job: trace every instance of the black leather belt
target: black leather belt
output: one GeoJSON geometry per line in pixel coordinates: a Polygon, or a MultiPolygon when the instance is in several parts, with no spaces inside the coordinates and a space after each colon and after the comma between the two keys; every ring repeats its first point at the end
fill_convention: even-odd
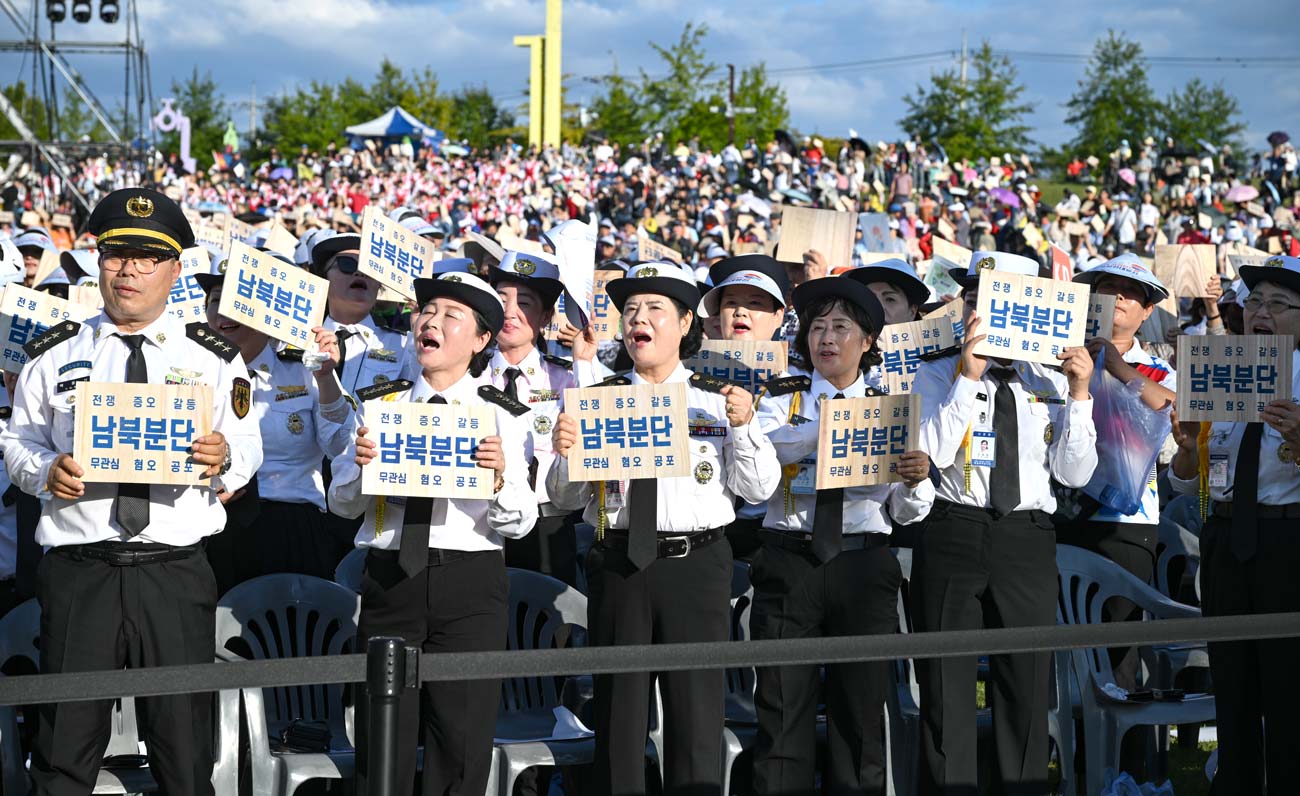
{"type": "MultiPolygon", "coordinates": [[[[683,534],[659,534],[657,559],[684,558],[696,549],[705,547],[725,538],[725,528],[716,528],[698,532],[683,534]]],[[[604,538],[600,543],[606,547],[619,550],[626,550],[628,546],[628,531],[624,529],[611,529],[606,529],[604,538]]]]}
{"type": "MultiPolygon", "coordinates": [[[[501,550],[482,550],[470,551],[454,549],[430,548],[428,552],[427,565],[434,567],[488,553],[494,553],[501,556],[501,550]]],[[[396,560],[399,554],[399,550],[386,550],[370,548],[368,554],[381,558],[389,558],[396,560]]]]}
{"type": "MultiPolygon", "coordinates": [[[[1300,518],[1300,504],[1289,504],[1284,506],[1258,505],[1256,509],[1257,519],[1287,519],[1300,518]]],[[[1233,503],[1215,503],[1213,513],[1216,517],[1231,519],[1233,515],[1233,503]]]]}
{"type": "MultiPolygon", "coordinates": [[[[763,543],[800,553],[812,554],[813,535],[809,533],[784,531],[764,528],[759,531],[759,538],[763,543]]],[[[873,549],[888,546],[889,533],[867,532],[869,533],[844,534],[841,543],[841,552],[873,549]]]]}
{"type": "Polygon", "coordinates": [[[185,559],[202,551],[202,543],[186,546],[174,546],[152,543],[133,543],[114,541],[102,541],[97,543],[57,547],[52,551],[77,559],[85,559],[101,561],[114,566],[132,566],[185,559]]]}

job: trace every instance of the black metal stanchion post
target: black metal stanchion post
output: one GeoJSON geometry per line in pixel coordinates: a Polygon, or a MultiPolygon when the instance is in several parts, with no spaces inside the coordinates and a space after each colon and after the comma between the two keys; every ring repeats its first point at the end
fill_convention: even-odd
{"type": "Polygon", "coordinates": [[[398,747],[399,701],[407,685],[407,661],[404,639],[391,637],[374,637],[369,639],[367,653],[367,697],[369,703],[368,752],[368,793],[357,796],[397,796],[396,770],[398,747]]]}

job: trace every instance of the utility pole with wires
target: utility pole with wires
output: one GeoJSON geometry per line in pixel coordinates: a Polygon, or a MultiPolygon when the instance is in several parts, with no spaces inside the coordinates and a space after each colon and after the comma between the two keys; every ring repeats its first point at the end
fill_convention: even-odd
{"type": "Polygon", "coordinates": [[[724,109],[717,106],[710,106],[710,112],[723,112],[728,120],[729,136],[729,145],[735,145],[735,117],[739,114],[752,114],[758,111],[753,107],[735,107],[735,64],[727,64],[729,76],[728,81],[728,95],[727,104],[724,109]]]}

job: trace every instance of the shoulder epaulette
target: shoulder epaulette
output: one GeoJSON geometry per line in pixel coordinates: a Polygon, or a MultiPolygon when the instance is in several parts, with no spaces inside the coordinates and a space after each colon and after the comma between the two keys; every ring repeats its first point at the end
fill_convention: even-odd
{"type": "Polygon", "coordinates": [[[696,372],[691,375],[689,379],[691,386],[709,392],[716,393],[720,393],[724,387],[731,386],[744,387],[739,382],[708,374],[696,372]]]}
{"type": "Polygon", "coordinates": [[[24,345],[23,349],[29,359],[34,359],[51,348],[64,341],[76,336],[79,331],[81,324],[73,321],[64,321],[51,327],[41,334],[24,345]]]}
{"type": "Polygon", "coordinates": [[[303,361],[304,349],[293,347],[288,347],[276,352],[277,359],[283,362],[293,362],[300,363],[303,361]]]}
{"type": "Polygon", "coordinates": [[[624,373],[620,374],[616,374],[606,379],[591,386],[597,387],[610,386],[627,386],[631,384],[630,378],[624,373]]]}
{"type": "Polygon", "coordinates": [[[357,400],[364,401],[373,400],[394,393],[410,389],[413,383],[406,379],[396,379],[361,388],[356,391],[357,400]]]}
{"type": "Polygon", "coordinates": [[[961,344],[935,351],[920,354],[918,358],[923,361],[933,361],[945,358],[959,354],[962,348],[961,344]]]}
{"type": "Polygon", "coordinates": [[[807,376],[786,376],[768,380],[764,385],[764,389],[767,395],[774,396],[779,396],[802,392],[811,391],[812,379],[807,376]]]}
{"type": "Polygon", "coordinates": [[[238,354],[238,348],[228,339],[211,328],[207,323],[199,322],[194,322],[186,325],[186,333],[189,338],[227,362],[231,362],[238,354]]]}
{"type": "Polygon", "coordinates": [[[483,385],[478,388],[479,396],[489,402],[502,407],[513,416],[517,417],[528,412],[529,408],[524,404],[510,397],[501,390],[491,385],[483,385]]]}
{"type": "Polygon", "coordinates": [[[572,369],[573,365],[573,360],[567,359],[549,354],[542,355],[542,359],[546,362],[566,370],[572,369]]]}

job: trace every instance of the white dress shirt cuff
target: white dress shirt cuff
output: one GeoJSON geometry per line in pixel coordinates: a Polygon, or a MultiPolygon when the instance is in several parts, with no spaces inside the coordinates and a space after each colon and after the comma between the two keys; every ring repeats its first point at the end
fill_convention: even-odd
{"type": "Polygon", "coordinates": [[[1198,494],[1200,487],[1200,476],[1199,472],[1194,473],[1190,479],[1183,479],[1177,476],[1172,465],[1165,471],[1171,487],[1173,491],[1179,494],[1191,495],[1198,494]]]}

